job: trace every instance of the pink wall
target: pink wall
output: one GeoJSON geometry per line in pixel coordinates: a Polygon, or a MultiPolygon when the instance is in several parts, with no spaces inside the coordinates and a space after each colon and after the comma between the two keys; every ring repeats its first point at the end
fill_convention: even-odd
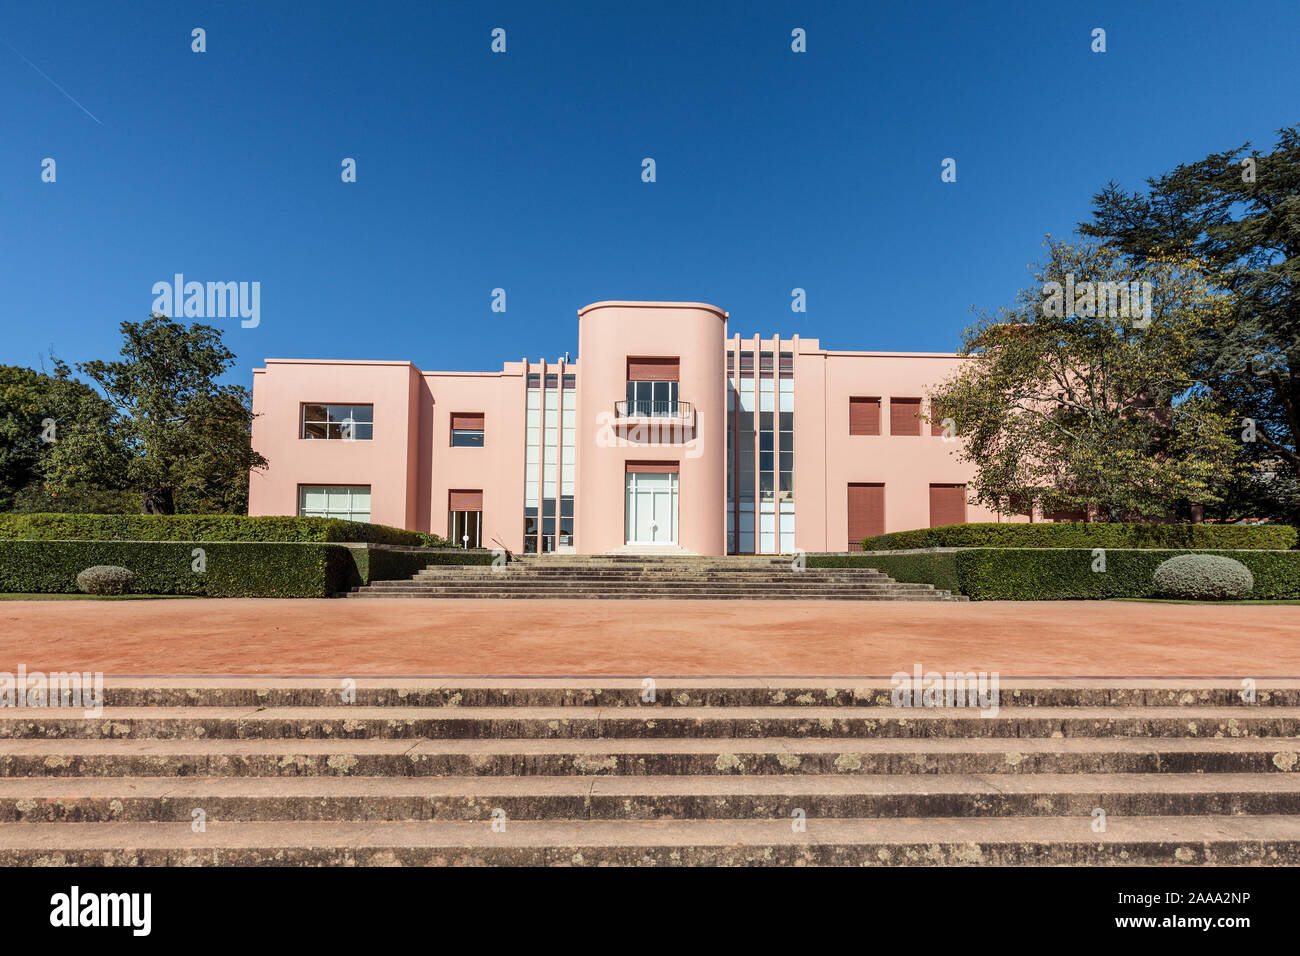
{"type": "Polygon", "coordinates": [[[371,485],[371,521],[401,527],[417,527],[413,450],[419,433],[417,396],[418,370],[408,362],[329,361],[267,359],[265,369],[254,370],[252,444],[269,461],[269,468],[250,477],[250,515],[294,515],[298,509],[298,485],[371,485]],[[374,404],[374,439],[370,441],[300,440],[301,405],[305,403],[374,404]]]}
{"type": "Polygon", "coordinates": [[[524,408],[526,395],[523,363],[508,363],[502,373],[423,373],[420,401],[419,498],[420,528],[445,537],[448,532],[448,495],[450,490],[481,490],[483,494],[483,547],[493,548],[494,537],[514,552],[523,550],[524,456],[525,431],[524,408]],[[485,434],[483,447],[451,447],[451,414],[483,412],[485,434]]]}
{"type": "MultiPolygon", "coordinates": [[[[270,359],[254,373],[254,447],[270,460],[270,470],[251,477],[249,514],[297,514],[299,484],[372,486],[371,521],[446,535],[449,490],[482,490],[485,547],[497,539],[512,550],[523,551],[526,374],[540,368],[516,361],[493,373],[421,372],[410,363],[270,359]],[[373,441],[300,440],[300,408],[305,403],[374,405],[373,441]],[[484,413],[486,442],[482,448],[452,448],[449,417],[455,413],[484,413]]],[[[704,555],[725,552],[726,464],[726,312],[705,303],[598,302],[579,310],[580,369],[572,362],[564,370],[576,374],[575,549],[583,553],[604,553],[624,545],[625,462],[635,460],[679,463],[679,546],[704,555]],[[631,357],[678,358],[680,363],[679,399],[694,406],[689,432],[648,437],[612,425],[615,403],[626,397],[627,360],[631,357]]],[[[955,459],[957,445],[931,435],[925,422],[920,436],[889,436],[889,398],[924,397],[955,370],[962,359],[952,354],[823,351],[817,339],[762,339],[762,347],[794,351],[795,427],[795,546],[808,551],[841,550],[847,545],[847,487],[850,482],[882,482],[885,486],[886,531],[929,526],[929,484],[970,482],[974,468],[955,459]],[[849,436],[849,397],[881,396],[882,436],[849,436]]],[[[967,520],[998,520],[995,513],[967,504],[967,520]]],[[[753,337],[742,339],[742,347],[753,348],[753,337]]]]}
{"type": "MultiPolygon", "coordinates": [[[[824,352],[816,339],[802,339],[795,353],[795,438],[796,546],[808,551],[843,550],[847,544],[847,485],[856,482],[885,483],[885,531],[895,531],[929,527],[929,484],[970,482],[974,469],[954,456],[960,445],[930,434],[929,422],[922,422],[920,436],[890,436],[890,397],[923,398],[922,413],[929,415],[928,392],[955,372],[961,357],[945,353],[824,352]],[[849,398],[875,396],[882,397],[881,436],[850,436],[849,432],[849,398]]],[[[967,521],[997,521],[997,515],[983,508],[967,504],[967,521]]]]}
{"type": "Polygon", "coordinates": [[[576,499],[575,546],[582,553],[602,553],[624,545],[625,464],[629,459],[679,462],[679,545],[686,550],[704,554],[724,553],[725,463],[725,311],[703,303],[619,302],[598,302],[579,310],[579,359],[576,453],[576,499]],[[679,400],[693,405],[693,432],[683,436],[689,441],[645,446],[601,423],[600,413],[612,414],[616,402],[626,398],[627,362],[628,357],[677,357],[680,361],[679,400]]]}

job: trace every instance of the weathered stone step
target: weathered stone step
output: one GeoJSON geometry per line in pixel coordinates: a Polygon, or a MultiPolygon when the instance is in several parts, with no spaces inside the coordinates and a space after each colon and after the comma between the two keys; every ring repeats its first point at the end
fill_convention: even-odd
{"type": "Polygon", "coordinates": [[[783,593],[769,591],[747,592],[727,592],[707,591],[686,594],[649,591],[590,590],[585,591],[556,590],[552,591],[530,590],[525,592],[483,589],[377,592],[364,589],[346,595],[352,598],[385,599],[511,599],[526,600],[530,599],[679,600],[841,600],[874,601],[941,601],[950,599],[945,592],[889,594],[825,594],[804,591],[783,593]]]}
{"type": "Polygon", "coordinates": [[[1300,771],[1299,738],[1128,738],[981,738],[968,740],[911,738],[590,739],[168,740],[11,740],[0,749],[0,777],[157,776],[447,776],[741,774],[927,774],[1248,773],[1289,774],[1300,771]]]}
{"type": "Polygon", "coordinates": [[[1138,864],[1294,865],[1300,862],[1300,817],[1289,815],[1254,816],[1140,816],[1108,819],[1105,833],[1093,832],[1091,817],[1032,817],[893,819],[808,819],[805,832],[796,832],[789,820],[555,821],[508,821],[503,832],[493,832],[488,821],[210,823],[199,833],[188,823],[0,823],[0,864],[9,865],[509,865],[682,864],[789,865],[799,864],[916,865],[1138,864]]]}
{"type": "Polygon", "coordinates": [[[1300,774],[1168,774],[910,775],[823,775],[751,776],[712,775],[633,777],[438,777],[0,778],[0,822],[190,822],[199,808],[210,822],[270,820],[482,820],[491,809],[503,808],[508,819],[725,819],[788,818],[797,808],[810,817],[1090,816],[1096,807],[1110,815],[1300,814],[1300,774]]]}
{"type": "Polygon", "coordinates": [[[868,712],[840,707],[694,707],[648,708],[500,707],[442,708],[340,705],[308,708],[178,707],[107,707],[94,719],[63,709],[0,709],[0,739],[134,738],[193,739],[232,738],[431,738],[820,737],[1086,737],[1109,736],[1191,737],[1300,737],[1300,708],[1100,707],[1024,708],[985,714],[974,708],[882,708],[868,712]]]}
{"type": "MultiPolygon", "coordinates": [[[[355,705],[421,707],[464,706],[538,706],[663,708],[677,706],[891,707],[893,684],[886,678],[844,677],[831,681],[812,678],[655,678],[655,702],[641,700],[646,689],[641,678],[540,678],[528,679],[383,677],[347,679],[337,678],[201,677],[105,678],[104,703],[109,706],[232,706],[265,707],[340,705],[345,685],[355,696],[355,705]]],[[[1122,681],[1092,679],[1002,678],[1000,682],[1000,708],[1126,706],[1271,708],[1277,706],[1300,707],[1300,681],[1260,681],[1254,685],[1254,701],[1243,700],[1241,682],[1204,680],[1122,681]]]]}

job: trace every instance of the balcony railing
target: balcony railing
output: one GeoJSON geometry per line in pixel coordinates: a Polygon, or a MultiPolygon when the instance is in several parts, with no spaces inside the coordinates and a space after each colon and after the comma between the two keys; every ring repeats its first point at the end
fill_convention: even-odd
{"type": "Polygon", "coordinates": [[[619,419],[629,418],[658,419],[681,421],[689,420],[692,415],[691,403],[682,401],[622,400],[615,403],[615,417],[619,419]]]}

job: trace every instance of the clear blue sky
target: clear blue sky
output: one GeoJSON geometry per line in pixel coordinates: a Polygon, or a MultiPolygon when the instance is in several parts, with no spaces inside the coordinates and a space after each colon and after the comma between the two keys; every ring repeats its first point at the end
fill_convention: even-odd
{"type": "Polygon", "coordinates": [[[266,357],[409,359],[423,368],[497,370],[503,361],[577,353],[577,307],[605,298],[705,300],[731,311],[732,331],[813,335],[832,348],[951,351],[972,307],[1009,303],[1048,232],[1067,235],[1088,213],[1090,196],[1110,178],[1128,184],[1246,140],[1271,148],[1276,128],[1300,121],[1300,4],[1294,0],[1123,2],[704,3],[130,2],[6,3],[0,21],[0,307],[5,318],[0,363],[34,365],[51,347],[69,362],[116,354],[119,321],[143,319],[153,304],[152,285],[181,271],[189,280],[261,282],[261,326],[216,320],[239,357],[239,382],[266,357]],[[808,313],[790,312],[791,288],[807,289],[808,313]],[[358,160],[358,183],[340,182],[342,158],[358,160]],[[490,30],[507,30],[507,53],[490,53],[490,30]],[[191,53],[191,28],[207,30],[207,53],[191,53]],[[807,54],[790,51],[792,28],[807,30],[807,54]],[[1107,53],[1090,52],[1092,28],[1107,30],[1107,53]],[[944,157],[957,159],[957,183],[939,181],[944,157]],[[507,289],[507,313],[489,310],[494,287],[507,289]],[[57,183],[40,182],[43,158],[57,160],[57,183]],[[657,160],[657,183],[641,182],[642,158],[657,160]]]}

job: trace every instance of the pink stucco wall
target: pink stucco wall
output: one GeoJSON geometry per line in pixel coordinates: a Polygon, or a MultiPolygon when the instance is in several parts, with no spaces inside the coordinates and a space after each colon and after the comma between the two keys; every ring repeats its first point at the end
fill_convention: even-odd
{"type": "Polygon", "coordinates": [[[602,553],[624,545],[625,462],[647,460],[679,463],[679,545],[700,554],[719,554],[724,552],[725,464],[725,312],[708,304],[610,301],[592,304],[579,311],[578,432],[576,446],[576,499],[575,544],[580,553],[602,553]],[[670,443],[661,430],[657,444],[648,444],[632,429],[612,429],[605,423],[616,402],[626,398],[627,360],[633,357],[679,358],[679,401],[692,403],[693,417],[682,442],[670,443]]]}
{"type": "MultiPolygon", "coordinates": [[[[540,367],[514,361],[491,373],[422,372],[410,363],[271,359],[254,372],[254,447],[270,460],[270,469],[251,476],[249,514],[296,514],[299,485],[371,485],[371,521],[446,535],[449,491],[474,490],[483,492],[483,545],[523,550],[527,375],[540,367]],[[374,404],[374,440],[350,442],[299,439],[303,403],[374,404]],[[483,413],[486,439],[482,448],[452,448],[449,421],[454,413],[483,413]]],[[[714,555],[726,551],[726,350],[728,313],[705,303],[609,301],[579,310],[579,364],[569,362],[562,371],[576,374],[575,504],[574,547],[581,553],[604,553],[624,545],[625,463],[631,461],[677,462],[679,470],[678,544],[687,551],[714,555]],[[652,357],[679,359],[679,399],[694,408],[687,432],[648,436],[611,424],[615,403],[626,397],[627,359],[652,357]]],[[[929,526],[929,484],[969,482],[974,468],[956,459],[957,444],[930,435],[927,423],[918,437],[889,435],[889,398],[925,396],[956,369],[961,359],[953,354],[827,351],[814,338],[757,339],[763,349],[794,351],[795,547],[808,551],[842,550],[847,544],[847,488],[851,482],[884,482],[886,531],[929,526]],[[882,436],[849,436],[849,397],[882,397],[882,436]]],[[[999,520],[995,514],[967,504],[967,520],[999,520]]]]}

